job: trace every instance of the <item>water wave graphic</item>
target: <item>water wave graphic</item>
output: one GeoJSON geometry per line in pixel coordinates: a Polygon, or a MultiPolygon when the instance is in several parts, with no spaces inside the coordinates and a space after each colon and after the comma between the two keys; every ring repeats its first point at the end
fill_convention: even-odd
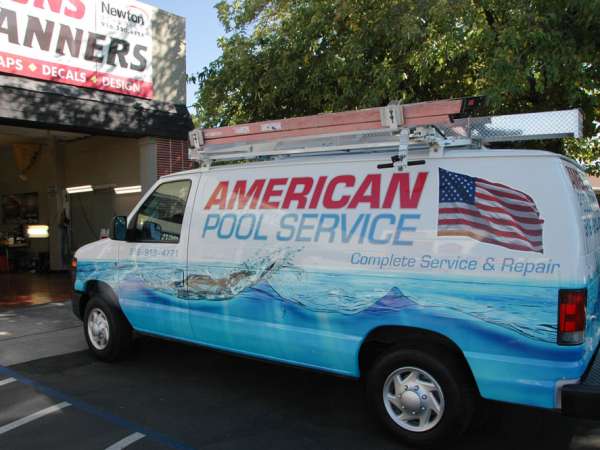
{"type": "Polygon", "coordinates": [[[306,314],[297,318],[299,322],[314,320],[313,314],[331,314],[345,316],[373,317],[385,313],[398,313],[415,308],[441,315],[447,315],[448,320],[461,320],[490,327],[499,327],[536,340],[551,343],[556,342],[556,289],[547,287],[511,285],[496,286],[485,283],[467,283],[450,280],[426,280],[407,277],[399,273],[384,274],[302,269],[294,265],[294,258],[300,250],[279,249],[274,251],[266,250],[237,265],[210,262],[186,265],[168,264],[152,262],[123,262],[119,267],[118,278],[112,262],[81,263],[78,270],[78,280],[94,279],[105,281],[114,286],[131,286],[127,295],[135,295],[141,301],[159,301],[157,296],[149,295],[153,292],[160,294],[160,302],[176,302],[180,299],[188,300],[191,308],[202,308],[205,303],[222,304],[229,315],[239,311],[256,316],[256,320],[273,320],[262,316],[260,304],[282,304],[306,314]],[[189,275],[184,284],[182,276],[185,270],[189,275]]]}

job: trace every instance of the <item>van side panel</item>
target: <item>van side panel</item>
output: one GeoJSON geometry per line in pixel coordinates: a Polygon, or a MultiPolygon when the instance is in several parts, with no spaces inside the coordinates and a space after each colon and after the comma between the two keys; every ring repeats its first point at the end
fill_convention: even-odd
{"type": "Polygon", "coordinates": [[[587,281],[580,276],[582,238],[566,175],[558,157],[445,157],[400,173],[376,168],[383,159],[361,158],[312,159],[301,164],[269,163],[239,169],[235,167],[214,170],[203,175],[194,209],[190,232],[188,296],[194,341],[207,345],[358,377],[358,353],[363,340],[375,327],[392,325],[422,328],[447,336],[463,351],[484,398],[554,408],[557,381],[580,378],[586,367],[591,346],[561,347],[556,344],[558,289],[586,287],[587,281]]]}

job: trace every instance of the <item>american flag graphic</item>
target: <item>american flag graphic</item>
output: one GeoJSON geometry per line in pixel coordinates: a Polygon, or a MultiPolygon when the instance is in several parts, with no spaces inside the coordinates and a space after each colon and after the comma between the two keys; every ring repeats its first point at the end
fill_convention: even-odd
{"type": "Polygon", "coordinates": [[[483,179],[441,169],[439,169],[439,203],[438,236],[466,236],[483,242],[521,251],[543,252],[542,231],[543,221],[534,201],[529,195],[508,186],[483,179]]]}

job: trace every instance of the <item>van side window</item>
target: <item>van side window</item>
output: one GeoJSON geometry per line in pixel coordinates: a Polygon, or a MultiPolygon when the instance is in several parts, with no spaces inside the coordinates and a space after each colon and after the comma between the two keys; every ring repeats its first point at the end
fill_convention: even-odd
{"type": "Polygon", "coordinates": [[[155,191],[149,196],[138,211],[135,224],[135,240],[143,242],[156,242],[175,243],[179,242],[182,224],[189,192],[191,185],[191,181],[187,180],[176,181],[164,183],[157,187],[155,191]]]}

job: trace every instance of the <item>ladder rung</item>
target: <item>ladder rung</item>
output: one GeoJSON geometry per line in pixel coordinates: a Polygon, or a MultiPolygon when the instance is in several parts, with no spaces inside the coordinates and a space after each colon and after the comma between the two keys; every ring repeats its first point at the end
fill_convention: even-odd
{"type": "Polygon", "coordinates": [[[323,114],[279,120],[252,123],[202,130],[202,139],[205,144],[229,144],[243,142],[252,142],[296,137],[309,136],[386,128],[393,128],[389,122],[388,115],[398,110],[402,117],[397,126],[412,126],[450,123],[452,119],[463,113],[468,106],[469,101],[474,102],[474,97],[465,99],[453,99],[402,105],[393,104],[387,107],[323,114]]]}

